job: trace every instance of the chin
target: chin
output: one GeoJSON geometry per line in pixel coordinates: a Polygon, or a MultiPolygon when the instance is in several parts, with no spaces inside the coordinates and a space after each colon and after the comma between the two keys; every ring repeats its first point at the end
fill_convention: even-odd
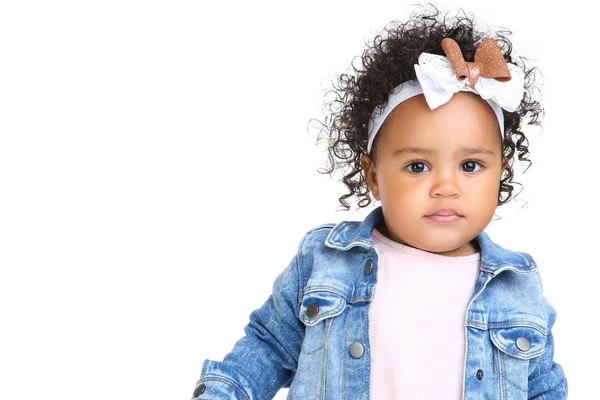
{"type": "Polygon", "coordinates": [[[425,250],[432,252],[445,252],[454,250],[463,246],[470,241],[464,239],[462,235],[458,235],[454,233],[450,233],[448,234],[432,234],[422,239],[425,239],[421,242],[423,245],[425,250]]]}

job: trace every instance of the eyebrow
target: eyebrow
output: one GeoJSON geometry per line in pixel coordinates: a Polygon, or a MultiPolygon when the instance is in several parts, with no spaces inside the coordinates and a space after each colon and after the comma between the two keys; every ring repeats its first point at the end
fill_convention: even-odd
{"type": "MultiPolygon", "coordinates": [[[[436,153],[435,150],[418,147],[404,147],[406,148],[396,150],[392,153],[392,157],[396,157],[401,156],[405,154],[424,154],[431,155],[436,153]]],[[[494,151],[479,147],[473,148],[463,148],[459,149],[459,153],[468,155],[481,154],[488,154],[493,156],[495,154],[494,151]]]]}

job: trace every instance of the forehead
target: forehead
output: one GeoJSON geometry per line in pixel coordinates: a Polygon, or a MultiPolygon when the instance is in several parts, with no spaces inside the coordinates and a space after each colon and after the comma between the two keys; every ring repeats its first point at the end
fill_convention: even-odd
{"type": "Polygon", "coordinates": [[[430,109],[423,95],[414,96],[401,103],[390,113],[381,127],[380,151],[393,151],[402,146],[414,146],[451,151],[457,148],[478,146],[491,149],[495,149],[501,145],[500,127],[495,114],[490,105],[477,94],[469,92],[458,92],[446,103],[433,110],[430,109]]]}

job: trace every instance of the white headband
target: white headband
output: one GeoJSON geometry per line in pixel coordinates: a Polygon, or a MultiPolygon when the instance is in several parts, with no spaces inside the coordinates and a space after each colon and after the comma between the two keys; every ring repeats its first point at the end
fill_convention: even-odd
{"type": "MultiPolygon", "coordinates": [[[[434,109],[448,102],[454,94],[460,91],[469,91],[478,94],[489,103],[497,117],[500,127],[502,138],[504,134],[504,120],[502,108],[513,113],[519,105],[523,97],[524,79],[523,71],[518,67],[512,64],[506,64],[511,76],[510,80],[503,82],[494,78],[476,77],[476,82],[473,88],[469,86],[469,77],[460,80],[456,77],[451,60],[444,56],[427,53],[423,53],[419,56],[418,64],[413,65],[418,79],[405,82],[395,87],[389,96],[386,107],[380,112],[376,109],[371,116],[368,127],[368,153],[370,154],[373,142],[379,129],[391,111],[402,102],[416,95],[423,93],[430,109],[434,109]]],[[[475,60],[477,63],[477,52],[475,60]]],[[[478,73],[480,68],[476,68],[478,73]]]]}

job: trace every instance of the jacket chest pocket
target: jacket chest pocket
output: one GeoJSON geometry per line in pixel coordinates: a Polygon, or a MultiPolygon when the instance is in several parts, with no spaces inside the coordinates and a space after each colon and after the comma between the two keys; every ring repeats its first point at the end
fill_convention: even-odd
{"type": "Polygon", "coordinates": [[[301,353],[310,354],[321,351],[325,346],[332,324],[337,316],[342,313],[346,306],[346,301],[344,297],[336,293],[323,290],[312,291],[304,295],[299,311],[299,317],[305,326],[305,335],[301,349],[301,353]]]}
{"type": "Polygon", "coordinates": [[[528,377],[535,367],[541,355],[544,353],[547,336],[539,330],[530,326],[509,326],[511,327],[490,328],[490,337],[494,347],[494,370],[497,371],[500,378],[500,390],[504,396],[502,398],[514,399],[527,398],[526,395],[528,388],[528,377]]]}

